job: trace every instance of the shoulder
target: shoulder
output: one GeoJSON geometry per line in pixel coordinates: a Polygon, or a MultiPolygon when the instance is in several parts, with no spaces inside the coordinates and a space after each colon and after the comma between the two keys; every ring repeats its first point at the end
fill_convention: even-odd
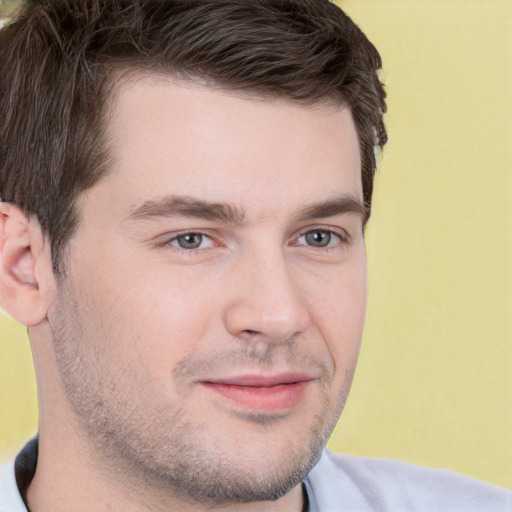
{"type": "Polygon", "coordinates": [[[0,512],[26,512],[26,509],[20,496],[16,482],[14,468],[14,460],[10,463],[0,466],[0,512]]]}
{"type": "Polygon", "coordinates": [[[428,469],[401,462],[382,459],[375,459],[335,454],[325,450],[320,460],[307,477],[305,483],[311,503],[311,512],[328,512],[338,510],[342,507],[346,510],[352,512],[374,511],[389,512],[512,512],[512,492],[445,470],[428,469]]]}

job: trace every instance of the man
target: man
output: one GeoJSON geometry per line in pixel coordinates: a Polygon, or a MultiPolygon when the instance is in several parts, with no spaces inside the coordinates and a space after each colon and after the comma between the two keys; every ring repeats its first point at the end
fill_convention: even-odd
{"type": "Polygon", "coordinates": [[[275,510],[297,511],[510,510],[511,498],[508,492],[453,474],[422,469],[394,462],[330,455],[323,448],[345,404],[357,360],[366,304],[366,267],[363,231],[370,214],[376,148],[385,144],[383,88],[377,77],[381,57],[361,32],[335,5],[323,0],[176,0],[144,1],[56,0],[33,2],[19,19],[0,32],[0,303],[7,312],[29,328],[39,394],[40,433],[2,473],[0,510],[62,511],[275,510]]]}

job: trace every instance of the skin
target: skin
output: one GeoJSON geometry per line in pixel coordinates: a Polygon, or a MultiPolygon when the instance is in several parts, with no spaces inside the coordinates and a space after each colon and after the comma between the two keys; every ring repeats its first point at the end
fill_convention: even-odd
{"type": "Polygon", "coordinates": [[[122,510],[127,511],[166,510],[302,510],[304,500],[300,483],[317,459],[343,408],[357,360],[366,308],[366,264],[362,219],[361,165],[357,137],[350,111],[326,103],[307,108],[288,101],[243,97],[221,90],[146,75],[123,85],[117,93],[108,130],[113,160],[113,172],[79,198],[80,225],[65,254],[65,277],[58,285],[52,273],[48,242],[35,221],[29,220],[13,205],[0,204],[2,306],[30,329],[40,400],[40,451],[37,472],[27,494],[32,511],[122,510]],[[282,384],[279,392],[268,383],[274,379],[282,384]],[[223,203],[224,208],[211,209],[211,203],[223,203]]]}

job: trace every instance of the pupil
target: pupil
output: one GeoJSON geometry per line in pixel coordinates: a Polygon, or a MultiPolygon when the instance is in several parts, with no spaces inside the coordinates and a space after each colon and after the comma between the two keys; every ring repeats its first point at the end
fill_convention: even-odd
{"type": "Polygon", "coordinates": [[[202,241],[202,234],[186,234],[178,237],[178,242],[180,247],[188,249],[197,248],[201,245],[202,241]]]}
{"type": "Polygon", "coordinates": [[[306,240],[309,245],[320,247],[324,247],[329,244],[331,239],[331,235],[327,232],[317,231],[318,232],[313,232],[306,234],[306,240]]]}

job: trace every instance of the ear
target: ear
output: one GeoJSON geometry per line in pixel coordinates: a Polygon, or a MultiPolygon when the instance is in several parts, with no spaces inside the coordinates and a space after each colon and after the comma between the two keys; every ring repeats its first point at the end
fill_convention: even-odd
{"type": "Polygon", "coordinates": [[[0,202],[0,306],[17,321],[28,327],[36,325],[45,319],[48,311],[54,299],[56,287],[52,267],[49,243],[44,235],[38,222],[28,217],[21,209],[14,205],[0,202]]]}

